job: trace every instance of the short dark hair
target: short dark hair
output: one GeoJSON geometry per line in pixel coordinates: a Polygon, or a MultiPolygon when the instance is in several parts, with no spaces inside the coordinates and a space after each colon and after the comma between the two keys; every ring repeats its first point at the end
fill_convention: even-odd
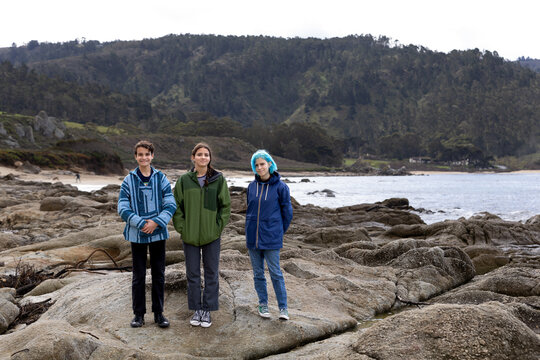
{"type": "Polygon", "coordinates": [[[148,141],[144,140],[140,140],[134,147],[134,153],[136,156],[138,147],[142,147],[150,151],[151,154],[154,154],[154,147],[152,143],[148,141]]]}

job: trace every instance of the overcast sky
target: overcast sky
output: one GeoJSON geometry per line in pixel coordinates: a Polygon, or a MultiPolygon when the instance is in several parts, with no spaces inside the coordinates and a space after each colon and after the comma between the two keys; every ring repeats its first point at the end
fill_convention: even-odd
{"type": "Polygon", "coordinates": [[[41,42],[62,42],[79,39],[106,41],[121,40],[139,40],[145,38],[155,38],[170,34],[263,35],[286,37],[313,37],[324,38],[368,34],[375,36],[384,35],[404,45],[412,44],[421,45],[435,51],[448,52],[455,49],[461,50],[474,49],[496,51],[504,58],[514,60],[520,56],[540,59],[540,29],[537,24],[540,16],[540,0],[458,0],[450,1],[428,0],[274,0],[270,1],[248,0],[98,0],[88,1],[66,0],[9,0],[0,2],[0,47],[8,47],[15,43],[20,46],[34,40],[41,42]]]}

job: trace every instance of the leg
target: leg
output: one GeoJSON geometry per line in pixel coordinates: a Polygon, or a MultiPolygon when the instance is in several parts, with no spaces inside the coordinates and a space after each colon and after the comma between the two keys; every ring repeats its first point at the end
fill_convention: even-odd
{"type": "Polygon", "coordinates": [[[184,241],[183,245],[185,260],[187,282],[188,298],[188,308],[191,310],[202,310],[201,297],[200,265],[200,247],[187,244],[184,241]]]}
{"type": "Polygon", "coordinates": [[[165,280],[164,276],[165,268],[165,246],[166,240],[154,242],[149,244],[152,281],[152,311],[156,314],[160,314],[163,312],[164,296],[164,290],[165,280]]]}
{"type": "Polygon", "coordinates": [[[147,244],[131,243],[132,255],[132,303],[133,311],[135,315],[143,316],[146,312],[145,291],[146,264],[147,256],[147,244]]]}
{"type": "Polygon", "coordinates": [[[209,244],[202,246],[202,252],[204,272],[203,310],[208,311],[217,311],[219,307],[219,271],[220,249],[220,245],[221,239],[219,238],[209,244]]]}
{"type": "Polygon", "coordinates": [[[268,305],[268,297],[267,292],[266,279],[264,273],[264,255],[263,251],[256,249],[249,249],[249,253],[253,270],[254,287],[257,293],[260,305],[268,305]]]}
{"type": "Polygon", "coordinates": [[[278,303],[279,309],[287,309],[287,294],[286,292],[284,278],[280,268],[280,250],[265,250],[264,254],[267,264],[276,296],[278,303]]]}

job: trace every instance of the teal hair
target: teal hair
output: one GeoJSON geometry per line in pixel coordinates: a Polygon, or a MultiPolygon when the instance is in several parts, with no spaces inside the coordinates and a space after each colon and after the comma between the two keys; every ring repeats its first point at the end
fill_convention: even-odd
{"type": "Polygon", "coordinates": [[[255,166],[255,163],[258,158],[262,158],[269,163],[271,163],[269,170],[269,173],[272,174],[277,170],[277,165],[273,159],[270,155],[266,150],[257,150],[253,155],[251,159],[251,166],[254,173],[257,174],[255,166]]]}

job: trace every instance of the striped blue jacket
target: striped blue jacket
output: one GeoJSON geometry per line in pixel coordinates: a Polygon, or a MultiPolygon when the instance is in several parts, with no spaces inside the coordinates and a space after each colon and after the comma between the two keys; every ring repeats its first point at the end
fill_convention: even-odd
{"type": "Polygon", "coordinates": [[[167,178],[163,173],[152,168],[153,171],[148,185],[144,185],[137,174],[136,169],[132,171],[125,177],[121,186],[118,202],[118,213],[126,224],[123,234],[126,240],[136,243],[148,243],[168,239],[169,235],[167,225],[171,219],[176,210],[176,202],[172,193],[170,184],[167,178]],[[144,226],[148,218],[159,224],[152,234],[146,234],[140,231],[144,226]]]}

